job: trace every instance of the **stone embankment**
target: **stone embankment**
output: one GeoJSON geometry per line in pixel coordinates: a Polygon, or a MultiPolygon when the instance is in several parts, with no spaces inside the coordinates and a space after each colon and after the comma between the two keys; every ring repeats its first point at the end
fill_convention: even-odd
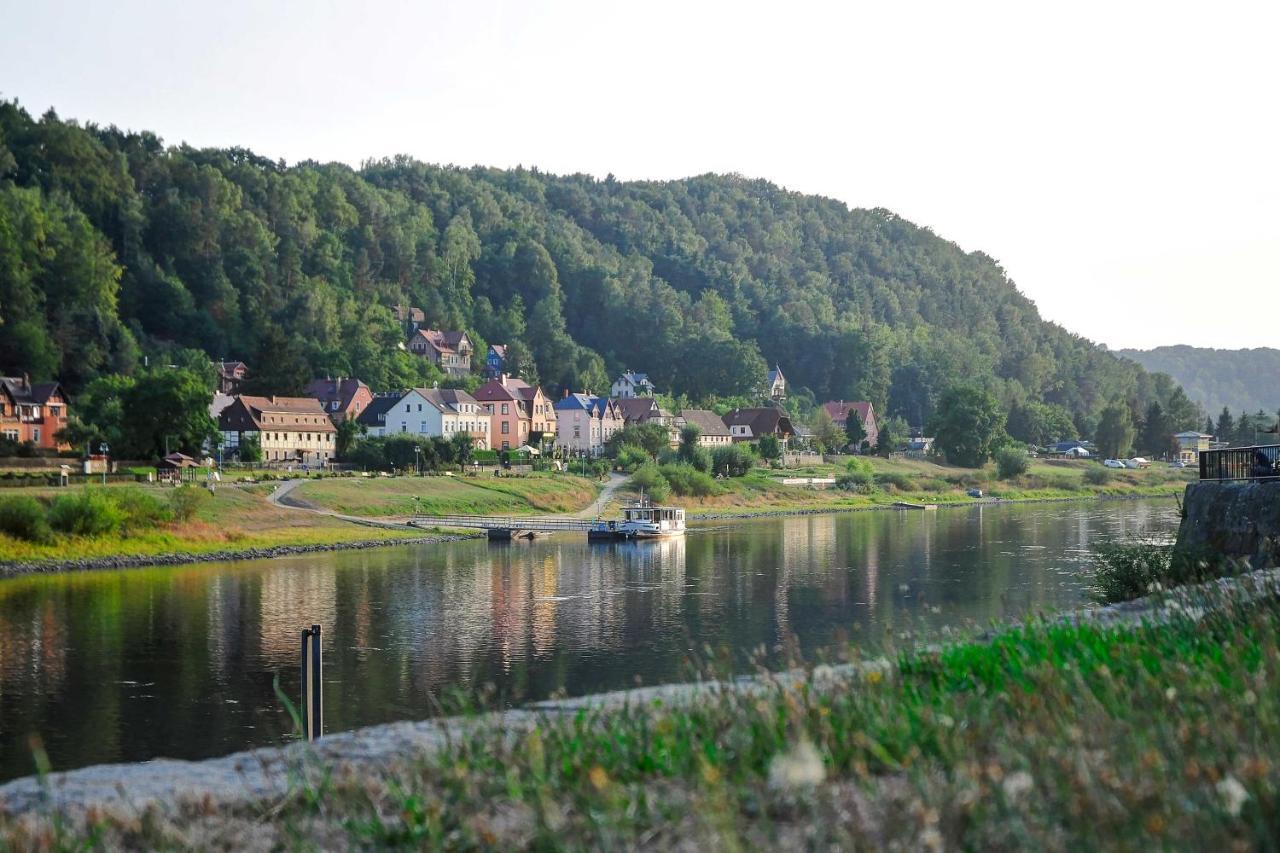
{"type": "Polygon", "coordinates": [[[1280,565],[1280,479],[1261,482],[1199,482],[1188,485],[1183,502],[1183,516],[1178,533],[1176,549],[1187,554],[1216,554],[1231,560],[1246,561],[1250,567],[1257,569],[1280,565]]]}
{"type": "Polygon", "coordinates": [[[212,562],[263,559],[299,554],[370,548],[397,545],[432,544],[475,538],[474,535],[438,535],[422,537],[392,538],[301,545],[286,545],[270,547],[195,553],[183,552],[148,555],[131,555],[63,560],[51,560],[27,562],[0,562],[0,578],[31,574],[49,574],[62,572],[121,569],[212,562]]]}

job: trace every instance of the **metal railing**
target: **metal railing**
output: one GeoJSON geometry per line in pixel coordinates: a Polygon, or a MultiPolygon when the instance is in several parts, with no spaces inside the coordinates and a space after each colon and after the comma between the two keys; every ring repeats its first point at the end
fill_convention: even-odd
{"type": "Polygon", "coordinates": [[[490,530],[512,530],[546,532],[573,531],[589,531],[593,525],[592,521],[580,519],[532,516],[528,517],[509,516],[505,517],[497,517],[449,515],[415,514],[412,519],[417,523],[446,527],[476,528],[490,530]]]}
{"type": "Polygon", "coordinates": [[[1280,445],[1269,445],[1249,447],[1220,449],[1201,451],[1199,455],[1199,476],[1201,480],[1228,481],[1256,481],[1280,478],[1280,445]],[[1265,458],[1270,467],[1269,472],[1259,461],[1258,454],[1265,458]]]}

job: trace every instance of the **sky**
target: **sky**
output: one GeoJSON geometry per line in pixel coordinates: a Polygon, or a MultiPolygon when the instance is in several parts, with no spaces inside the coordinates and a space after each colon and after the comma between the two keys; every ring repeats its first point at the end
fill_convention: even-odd
{"type": "Polygon", "coordinates": [[[964,247],[994,257],[1047,319],[1113,348],[1185,344],[1226,348],[1280,346],[1280,67],[1280,3],[947,3],[670,2],[242,2],[160,4],[90,0],[0,0],[0,97],[16,98],[31,112],[157,133],[169,144],[246,147],[273,159],[348,162],[403,153],[433,163],[528,168],[631,179],[670,179],[708,172],[735,172],[862,207],[885,207],[964,247]]]}

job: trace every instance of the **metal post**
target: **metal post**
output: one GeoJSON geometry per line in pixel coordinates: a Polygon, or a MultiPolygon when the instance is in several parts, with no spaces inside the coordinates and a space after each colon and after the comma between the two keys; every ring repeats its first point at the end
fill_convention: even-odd
{"type": "Polygon", "coordinates": [[[302,738],[306,741],[313,740],[310,709],[311,703],[310,664],[310,629],[302,629],[301,634],[301,649],[300,653],[301,665],[300,713],[301,717],[302,738]]]}
{"type": "Polygon", "coordinates": [[[311,628],[311,638],[312,642],[311,661],[312,675],[311,682],[312,704],[310,720],[311,720],[312,740],[323,736],[323,696],[322,663],[321,628],[320,624],[313,624],[311,628]]]}

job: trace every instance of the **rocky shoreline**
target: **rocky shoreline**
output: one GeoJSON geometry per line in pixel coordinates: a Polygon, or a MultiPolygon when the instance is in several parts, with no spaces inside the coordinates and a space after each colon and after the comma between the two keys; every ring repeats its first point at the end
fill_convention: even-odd
{"type": "Polygon", "coordinates": [[[172,566],[211,562],[263,559],[292,555],[403,545],[432,544],[473,539],[472,535],[458,534],[402,538],[390,538],[301,545],[289,545],[198,553],[169,553],[150,555],[130,555],[64,560],[51,560],[28,562],[0,562],[0,578],[14,577],[32,574],[51,574],[70,572],[127,569],[154,566],[172,566]]]}

